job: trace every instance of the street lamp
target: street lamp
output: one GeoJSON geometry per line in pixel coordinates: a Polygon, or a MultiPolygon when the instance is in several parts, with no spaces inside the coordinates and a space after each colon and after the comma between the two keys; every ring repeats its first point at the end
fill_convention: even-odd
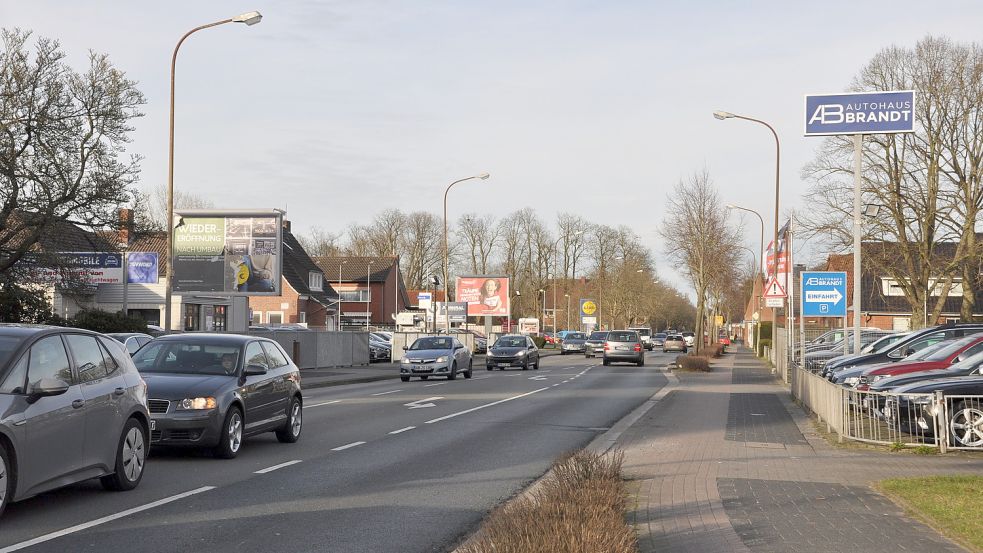
{"type": "MultiPolygon", "coordinates": [[[[560,236],[553,244],[552,248],[554,252],[554,270],[553,291],[554,291],[553,298],[554,300],[553,305],[554,309],[553,330],[555,334],[557,332],[556,325],[556,307],[557,303],[556,288],[556,269],[558,266],[558,243],[565,238],[579,236],[585,233],[587,229],[582,229],[568,236],[560,236]]],[[[568,320],[567,330],[569,330],[569,322],[568,320]]],[[[566,280],[566,271],[564,274],[566,280]]]]}
{"type": "Polygon", "coordinates": [[[262,16],[258,11],[252,11],[227,19],[218,21],[197,27],[184,34],[177,43],[173,51],[170,75],[170,105],[169,128],[168,173],[167,204],[167,253],[165,257],[167,285],[165,291],[165,304],[164,325],[167,332],[171,331],[172,305],[171,307],[173,280],[173,264],[174,190],[174,137],[175,115],[175,81],[177,56],[182,43],[192,34],[201,30],[229,23],[245,23],[248,27],[261,22],[262,16]]]}
{"type": "Polygon", "coordinates": [[[758,256],[760,263],[757,267],[755,274],[757,275],[764,263],[763,257],[764,253],[763,239],[764,231],[764,224],[763,219],[759,212],[751,209],[727,203],[726,208],[730,210],[739,210],[748,212],[754,214],[759,220],[761,230],[760,233],[760,250],[758,256]]]}
{"type": "Polygon", "coordinates": [[[367,265],[367,296],[366,305],[366,332],[370,331],[369,330],[370,313],[371,297],[371,266],[374,261],[369,261],[367,265]]]}
{"type": "MultiPolygon", "coordinates": [[[[567,308],[566,312],[567,318],[567,322],[566,329],[569,330],[571,322],[570,321],[571,305],[570,307],[571,298],[570,294],[566,292],[565,296],[567,300],[567,308]]],[[[555,305],[554,308],[555,310],[555,305]]]]}
{"type": "Polygon", "coordinates": [[[338,324],[337,330],[341,332],[341,320],[342,312],[341,293],[340,289],[342,281],[342,266],[348,262],[348,259],[343,259],[339,264],[338,282],[339,288],[337,291],[339,297],[338,310],[338,314],[337,318],[338,324]]]}
{"type": "MultiPolygon", "coordinates": [[[[774,236],[773,240],[774,254],[773,269],[772,274],[777,277],[778,251],[778,239],[780,196],[780,141],[776,131],[771,125],[761,120],[753,118],[722,111],[714,111],[713,115],[716,119],[721,120],[733,118],[740,119],[760,124],[768,128],[771,132],[775,140],[776,153],[775,168],[775,193],[774,236]]],[[[772,351],[774,351],[777,334],[777,322],[776,309],[772,307],[772,351]]]]}
{"type": "MultiPolygon", "coordinates": [[[[546,289],[540,289],[539,291],[542,295],[542,309],[543,327],[543,331],[545,331],[546,309],[546,289]]],[[[555,312],[555,304],[554,306],[554,314],[555,312]]],[[[554,328],[555,326],[555,320],[554,322],[554,328]]],[[[546,278],[548,279],[549,274],[546,278]]]]}
{"type": "MultiPolygon", "coordinates": [[[[453,186],[461,182],[476,179],[487,180],[491,175],[486,172],[480,174],[460,179],[449,184],[445,190],[443,208],[443,216],[444,238],[443,244],[444,262],[444,281],[445,303],[445,312],[447,312],[447,304],[449,301],[449,285],[448,287],[449,259],[448,224],[447,219],[447,197],[450,190],[453,186]]],[[[448,334],[450,333],[449,311],[445,321],[445,328],[448,334]]]]}

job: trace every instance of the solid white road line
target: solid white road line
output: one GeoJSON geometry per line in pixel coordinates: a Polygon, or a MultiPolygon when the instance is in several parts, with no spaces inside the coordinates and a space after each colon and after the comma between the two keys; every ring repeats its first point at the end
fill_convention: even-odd
{"type": "Polygon", "coordinates": [[[162,499],[84,523],[44,535],[0,549],[0,553],[9,553],[29,547],[113,521],[144,511],[148,510],[201,493],[215,489],[215,486],[205,486],[162,499]]]}
{"type": "Polygon", "coordinates": [[[417,428],[414,426],[410,426],[401,429],[389,432],[389,434],[393,435],[402,433],[403,432],[411,430],[417,428]]]}
{"type": "Polygon", "coordinates": [[[482,405],[469,409],[441,417],[424,422],[426,424],[430,424],[453,418],[461,415],[466,414],[510,401],[531,395],[548,389],[550,387],[545,387],[530,392],[510,397],[505,399],[482,405]]]}
{"type": "Polygon", "coordinates": [[[331,449],[331,451],[341,451],[362,445],[367,442],[362,441],[358,441],[334,448],[331,449]]]}
{"type": "Polygon", "coordinates": [[[255,471],[254,474],[264,474],[289,466],[303,462],[300,460],[293,460],[287,462],[276,465],[259,470],[255,471]]]}
{"type": "Polygon", "coordinates": [[[400,392],[404,390],[399,389],[401,390],[393,390],[379,393],[371,394],[371,396],[379,396],[400,392]]]}
{"type": "Polygon", "coordinates": [[[343,400],[334,400],[330,401],[314,404],[303,406],[306,408],[310,408],[317,407],[334,404],[341,402],[343,400]]]}

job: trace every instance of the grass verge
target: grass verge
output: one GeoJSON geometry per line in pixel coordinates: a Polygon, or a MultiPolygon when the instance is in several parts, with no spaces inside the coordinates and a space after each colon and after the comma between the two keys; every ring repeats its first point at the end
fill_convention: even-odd
{"type": "Polygon", "coordinates": [[[532,493],[522,495],[493,511],[475,535],[456,551],[463,553],[592,553],[598,552],[631,553],[637,552],[635,531],[625,522],[627,495],[621,473],[623,453],[600,454],[583,450],[556,462],[546,477],[537,485],[532,493]]]}
{"type": "Polygon", "coordinates": [[[921,519],[947,536],[976,551],[983,551],[983,476],[935,476],[931,477],[906,478],[885,480],[879,483],[879,489],[900,503],[908,512],[921,519]]]}

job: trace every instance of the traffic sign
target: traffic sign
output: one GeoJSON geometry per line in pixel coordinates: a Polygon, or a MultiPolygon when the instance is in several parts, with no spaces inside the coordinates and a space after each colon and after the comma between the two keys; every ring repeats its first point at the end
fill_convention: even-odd
{"type": "MultiPolygon", "coordinates": [[[[786,292],[778,280],[776,276],[773,275],[768,282],[763,295],[766,299],[783,298],[787,296],[786,292]]],[[[768,303],[769,308],[773,306],[768,303]]]]}
{"type": "Polygon", "coordinates": [[[909,133],[914,131],[915,92],[911,90],[895,91],[806,95],[805,100],[805,136],[865,134],[909,133]]]}
{"type": "Polygon", "coordinates": [[[766,297],[765,306],[769,308],[784,308],[784,297],[766,297]]]}
{"type": "Polygon", "coordinates": [[[809,317],[847,317],[847,303],[846,298],[847,276],[845,272],[802,272],[802,315],[809,317]]]}

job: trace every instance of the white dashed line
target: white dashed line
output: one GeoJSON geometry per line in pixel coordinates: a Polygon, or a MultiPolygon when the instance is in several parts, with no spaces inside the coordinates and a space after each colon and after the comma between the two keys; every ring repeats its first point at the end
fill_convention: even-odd
{"type": "Polygon", "coordinates": [[[435,383],[426,385],[423,387],[430,387],[442,385],[446,384],[446,382],[441,382],[439,383],[435,383]]]}
{"type": "Polygon", "coordinates": [[[379,396],[400,392],[404,390],[399,389],[401,390],[393,390],[379,393],[371,394],[371,396],[379,396]]]}
{"type": "Polygon", "coordinates": [[[389,432],[389,434],[393,435],[402,433],[417,428],[414,426],[410,426],[401,429],[389,432]]]}
{"type": "Polygon", "coordinates": [[[289,466],[303,462],[300,460],[293,460],[287,462],[276,465],[259,470],[254,472],[254,474],[264,474],[289,466]]]}
{"type": "Polygon", "coordinates": [[[84,523],[18,543],[0,549],[0,553],[10,553],[64,536],[75,533],[157,507],[194,495],[215,489],[215,486],[205,486],[165,498],[140,506],[129,509],[84,523]]]}
{"type": "Polygon", "coordinates": [[[536,390],[494,402],[482,405],[469,409],[434,419],[425,422],[425,424],[430,424],[442,421],[489,407],[517,399],[531,395],[548,389],[548,387],[544,387],[536,390]]]}
{"type": "Polygon", "coordinates": [[[367,442],[362,441],[358,441],[334,448],[331,449],[331,451],[341,451],[362,445],[367,442]]]}
{"type": "Polygon", "coordinates": [[[329,401],[315,404],[307,405],[306,404],[305,408],[310,408],[317,407],[334,404],[341,402],[343,400],[331,400],[333,401],[329,401]]]}
{"type": "Polygon", "coordinates": [[[560,383],[556,383],[558,384],[553,384],[552,387],[555,387],[560,385],[560,383]]]}

